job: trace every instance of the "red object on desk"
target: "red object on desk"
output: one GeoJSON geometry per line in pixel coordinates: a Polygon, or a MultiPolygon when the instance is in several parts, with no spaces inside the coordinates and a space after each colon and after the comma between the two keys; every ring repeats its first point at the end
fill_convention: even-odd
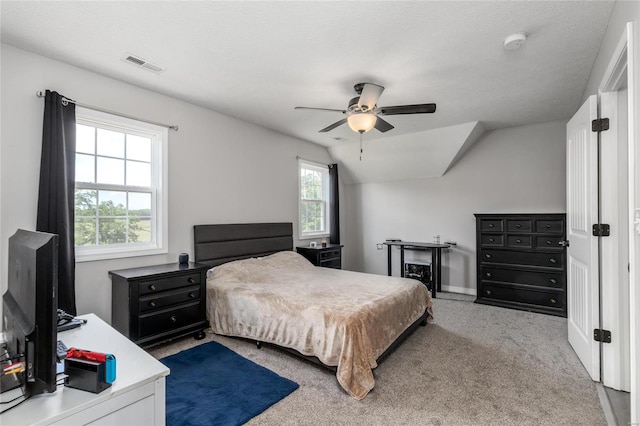
{"type": "Polygon", "coordinates": [[[106,355],[108,354],[74,348],[70,348],[67,353],[67,358],[76,358],[81,359],[98,362],[106,362],[106,355]]]}

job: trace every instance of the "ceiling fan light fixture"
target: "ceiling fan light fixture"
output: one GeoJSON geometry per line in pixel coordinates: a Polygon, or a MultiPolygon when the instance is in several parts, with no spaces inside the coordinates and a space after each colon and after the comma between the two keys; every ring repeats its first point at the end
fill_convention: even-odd
{"type": "Polygon", "coordinates": [[[373,114],[369,113],[355,113],[348,116],[347,121],[350,128],[354,131],[360,133],[364,133],[369,131],[374,128],[377,120],[377,116],[373,114]]]}

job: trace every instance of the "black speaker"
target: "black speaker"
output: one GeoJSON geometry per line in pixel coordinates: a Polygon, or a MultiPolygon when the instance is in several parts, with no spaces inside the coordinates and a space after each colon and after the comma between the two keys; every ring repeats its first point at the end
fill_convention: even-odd
{"type": "Polygon", "coordinates": [[[179,256],[179,264],[185,265],[188,264],[189,260],[189,256],[188,253],[180,253],[179,256]]]}

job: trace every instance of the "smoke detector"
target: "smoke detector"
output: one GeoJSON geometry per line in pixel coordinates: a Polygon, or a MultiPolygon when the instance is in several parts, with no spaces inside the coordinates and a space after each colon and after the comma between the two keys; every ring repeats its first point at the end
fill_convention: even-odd
{"type": "Polygon", "coordinates": [[[515,33],[506,37],[504,41],[504,48],[507,50],[514,50],[520,47],[525,44],[527,36],[523,33],[515,33]]]}
{"type": "Polygon", "coordinates": [[[126,62],[157,74],[164,72],[167,69],[154,63],[148,61],[138,56],[128,53],[126,53],[121,59],[126,62]]]}

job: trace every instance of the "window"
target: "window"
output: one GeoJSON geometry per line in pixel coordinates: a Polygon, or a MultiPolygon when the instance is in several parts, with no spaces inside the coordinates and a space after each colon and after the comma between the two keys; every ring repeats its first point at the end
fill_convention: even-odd
{"type": "Polygon", "coordinates": [[[328,212],[329,188],[329,181],[328,166],[303,160],[299,160],[299,210],[300,238],[312,238],[321,236],[325,236],[329,234],[329,216],[328,212]]]}
{"type": "Polygon", "coordinates": [[[77,107],[76,112],[75,230],[76,261],[83,261],[167,253],[167,197],[166,190],[168,129],[154,125],[113,115],[77,107]]]}

